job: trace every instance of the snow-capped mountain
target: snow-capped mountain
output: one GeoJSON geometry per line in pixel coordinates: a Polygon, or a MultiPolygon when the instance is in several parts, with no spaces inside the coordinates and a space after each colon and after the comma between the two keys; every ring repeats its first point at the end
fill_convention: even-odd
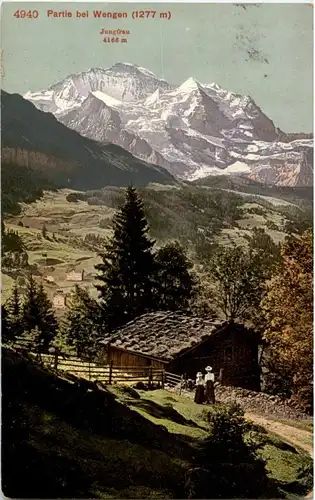
{"type": "Polygon", "coordinates": [[[313,141],[309,139],[282,142],[278,141],[279,131],[274,124],[262,111],[249,96],[242,96],[225,90],[215,83],[202,84],[191,77],[179,86],[171,85],[144,68],[126,63],[118,63],[108,69],[94,69],[75,75],[71,75],[44,91],[27,93],[24,97],[32,102],[40,110],[53,113],[60,122],[90,139],[118,144],[135,156],[165,168],[178,178],[190,180],[213,174],[228,174],[243,173],[254,179],[268,183],[284,185],[304,185],[312,183],[312,167],[313,141]]]}

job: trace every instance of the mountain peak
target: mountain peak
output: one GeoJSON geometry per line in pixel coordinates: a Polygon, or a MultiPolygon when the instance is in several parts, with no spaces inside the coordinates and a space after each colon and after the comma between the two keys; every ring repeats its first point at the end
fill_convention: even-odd
{"type": "Polygon", "coordinates": [[[139,65],[126,62],[118,62],[106,70],[106,71],[115,72],[137,74],[141,73],[148,77],[154,78],[154,79],[158,80],[158,78],[154,73],[147,69],[140,66],[139,65]]]}
{"type": "Polygon", "coordinates": [[[178,90],[185,92],[195,90],[200,90],[201,86],[201,85],[197,80],[192,77],[189,77],[187,80],[178,87],[178,90]]]}
{"type": "Polygon", "coordinates": [[[145,105],[152,105],[157,104],[160,98],[160,92],[159,88],[149,96],[145,101],[145,105]]]}

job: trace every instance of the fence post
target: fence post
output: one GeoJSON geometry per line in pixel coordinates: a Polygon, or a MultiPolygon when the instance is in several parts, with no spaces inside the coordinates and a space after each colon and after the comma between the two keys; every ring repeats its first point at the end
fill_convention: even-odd
{"type": "Polygon", "coordinates": [[[163,368],[162,375],[162,389],[164,389],[165,383],[165,371],[163,368]]]}
{"type": "Polygon", "coordinates": [[[89,360],[89,380],[91,380],[91,363],[89,360]]]}
{"type": "Polygon", "coordinates": [[[148,380],[149,389],[151,388],[152,384],[152,368],[150,365],[149,370],[149,382],[148,380]]]}
{"type": "Polygon", "coordinates": [[[59,351],[55,350],[54,359],[54,368],[57,372],[58,366],[58,352],[59,351]]]}
{"type": "Polygon", "coordinates": [[[219,379],[220,385],[222,385],[223,381],[223,375],[224,369],[222,368],[220,368],[219,379]]]}
{"type": "Polygon", "coordinates": [[[112,383],[112,375],[113,365],[113,361],[110,362],[109,375],[109,385],[113,384],[112,383]]]}
{"type": "Polygon", "coordinates": [[[184,378],[182,374],[181,376],[180,387],[179,391],[179,395],[181,395],[183,381],[183,377],[184,378]]]}

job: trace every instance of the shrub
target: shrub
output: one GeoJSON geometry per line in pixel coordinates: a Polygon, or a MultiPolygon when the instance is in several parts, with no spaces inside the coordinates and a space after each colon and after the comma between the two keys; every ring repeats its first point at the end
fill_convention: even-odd
{"type": "Polygon", "coordinates": [[[216,404],[206,415],[210,430],[210,434],[199,447],[195,463],[196,467],[188,472],[185,488],[189,498],[256,498],[260,496],[271,497],[277,493],[271,482],[268,478],[264,460],[257,454],[258,450],[264,446],[265,442],[263,437],[259,435],[245,419],[243,409],[237,404],[226,405],[216,404]]]}
{"type": "Polygon", "coordinates": [[[264,208],[258,207],[252,207],[248,209],[247,212],[251,214],[256,214],[262,216],[264,216],[266,214],[266,210],[262,209],[264,208]]]}
{"type": "Polygon", "coordinates": [[[79,200],[84,201],[86,200],[86,196],[84,193],[72,192],[73,193],[69,193],[66,197],[66,201],[71,202],[77,203],[79,200]]]}

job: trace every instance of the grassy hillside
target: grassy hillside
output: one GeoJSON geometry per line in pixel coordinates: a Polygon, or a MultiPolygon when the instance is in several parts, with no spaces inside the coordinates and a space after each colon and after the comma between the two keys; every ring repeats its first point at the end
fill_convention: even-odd
{"type": "MultiPolygon", "coordinates": [[[[201,261],[212,252],[218,244],[229,245],[233,242],[244,246],[254,227],[262,228],[278,243],[285,238],[288,226],[301,227],[303,218],[306,213],[300,208],[295,208],[290,205],[277,205],[258,197],[252,198],[241,196],[236,192],[192,186],[177,186],[152,184],[145,188],[139,188],[139,193],[143,199],[145,212],[149,222],[151,238],[155,238],[157,247],[167,241],[177,239],[188,249],[190,257],[196,262],[201,261]]],[[[109,187],[96,191],[81,192],[78,196],[72,190],[60,190],[56,192],[46,192],[42,198],[33,203],[21,205],[21,212],[13,217],[6,218],[7,227],[18,232],[22,239],[28,252],[30,264],[37,267],[40,279],[48,277],[53,279],[45,285],[50,298],[59,290],[68,293],[75,283],[66,280],[67,275],[73,268],[77,271],[85,271],[85,280],[83,284],[96,297],[94,265],[99,262],[98,252],[102,247],[102,240],[111,234],[111,224],[114,213],[124,200],[124,189],[109,187]],[[42,229],[45,224],[48,236],[43,236],[42,229]]],[[[14,273],[4,270],[3,291],[6,298],[11,283],[10,278],[18,278],[21,291],[23,291],[23,272],[14,273]]]]}
{"type": "Polygon", "coordinates": [[[205,186],[215,188],[226,189],[254,195],[266,196],[272,198],[298,204],[306,207],[312,205],[313,197],[313,186],[298,187],[265,185],[240,175],[238,176],[233,176],[221,175],[219,176],[209,176],[197,180],[192,183],[197,186],[205,186]]]}
{"type": "MultiPolygon", "coordinates": [[[[2,447],[2,488],[5,496],[18,498],[184,498],[184,474],[192,465],[193,458],[200,443],[209,434],[203,414],[204,407],[197,406],[188,398],[161,390],[146,392],[119,387],[105,388],[79,383],[78,379],[61,378],[10,350],[4,349],[2,360],[2,447]]],[[[274,488],[279,488],[287,493],[294,490],[303,493],[309,488],[297,477],[300,466],[310,466],[310,458],[272,436],[256,429],[257,439],[260,431],[267,442],[262,453],[268,462],[269,474],[274,488]]]]}

